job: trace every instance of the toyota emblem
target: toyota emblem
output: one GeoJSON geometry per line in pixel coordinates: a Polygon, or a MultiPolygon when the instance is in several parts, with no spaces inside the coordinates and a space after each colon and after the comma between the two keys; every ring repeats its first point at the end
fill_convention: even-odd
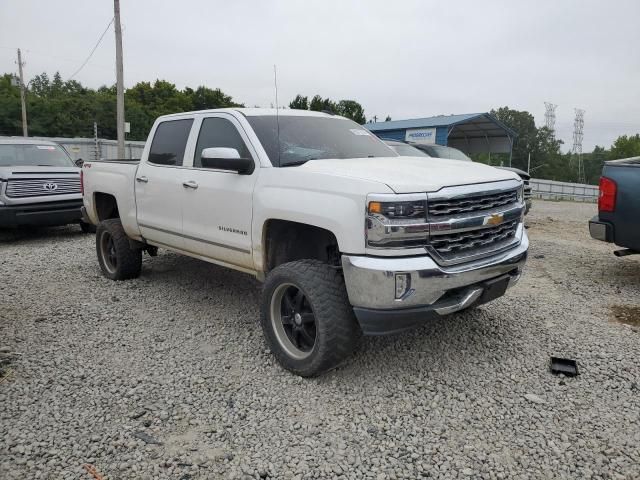
{"type": "Polygon", "coordinates": [[[43,188],[48,191],[53,191],[57,190],[58,186],[58,184],[54,183],[45,183],[44,185],[43,183],[43,188]]]}

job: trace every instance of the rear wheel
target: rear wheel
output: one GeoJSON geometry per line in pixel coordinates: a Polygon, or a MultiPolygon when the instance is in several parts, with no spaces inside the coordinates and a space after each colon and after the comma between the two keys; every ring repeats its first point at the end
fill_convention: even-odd
{"type": "Polygon", "coordinates": [[[113,280],[123,280],[136,278],[140,275],[141,267],[142,253],[140,249],[132,249],[119,219],[110,219],[102,222],[97,226],[96,241],[96,248],[98,259],[103,275],[113,280]]]}
{"type": "Polygon", "coordinates": [[[351,354],[361,334],[360,330],[348,300],[342,275],[335,269],[317,260],[301,260],[284,264],[273,270],[268,276],[264,286],[262,306],[262,327],[268,344],[281,365],[292,372],[305,377],[318,375],[337,366],[351,354]]]}

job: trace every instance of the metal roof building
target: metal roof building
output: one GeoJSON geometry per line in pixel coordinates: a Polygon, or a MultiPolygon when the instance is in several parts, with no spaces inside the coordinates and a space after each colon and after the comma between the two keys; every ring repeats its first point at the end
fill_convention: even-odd
{"type": "Polygon", "coordinates": [[[363,125],[380,138],[419,143],[437,144],[456,148],[468,154],[481,153],[509,153],[511,164],[512,145],[518,134],[488,113],[473,113],[469,114],[447,115],[415,119],[370,123],[363,125]]]}

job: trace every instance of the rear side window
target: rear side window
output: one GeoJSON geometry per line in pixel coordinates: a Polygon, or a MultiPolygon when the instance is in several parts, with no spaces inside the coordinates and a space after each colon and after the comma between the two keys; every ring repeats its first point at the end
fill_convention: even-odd
{"type": "Polygon", "coordinates": [[[187,141],[193,121],[193,119],[182,119],[162,122],[157,127],[151,147],[148,161],[155,164],[173,166],[182,166],[187,141]]]}
{"type": "Polygon", "coordinates": [[[195,152],[194,163],[194,167],[202,168],[201,159],[202,151],[206,148],[221,147],[237,149],[241,158],[251,158],[250,153],[244,141],[233,123],[226,119],[222,118],[205,118],[202,123],[195,152]]]}

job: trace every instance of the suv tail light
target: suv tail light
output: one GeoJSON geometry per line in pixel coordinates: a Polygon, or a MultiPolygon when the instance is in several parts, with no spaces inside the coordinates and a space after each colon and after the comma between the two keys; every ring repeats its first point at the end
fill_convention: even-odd
{"type": "Polygon", "coordinates": [[[606,177],[601,177],[599,184],[599,190],[598,207],[599,211],[604,212],[613,212],[615,209],[616,203],[617,185],[615,181],[606,177]]]}
{"type": "Polygon", "coordinates": [[[83,175],[83,171],[81,168],[80,175],[80,190],[82,195],[84,195],[84,182],[83,175]]]}

